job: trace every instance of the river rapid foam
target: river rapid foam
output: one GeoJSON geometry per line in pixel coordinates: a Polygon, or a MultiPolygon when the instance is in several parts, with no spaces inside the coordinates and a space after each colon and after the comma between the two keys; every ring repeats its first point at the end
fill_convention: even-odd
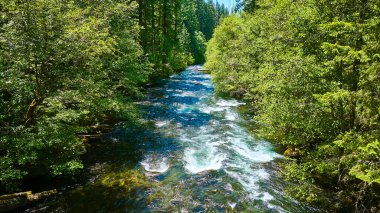
{"type": "Polygon", "coordinates": [[[198,71],[201,66],[193,66],[163,82],[159,87],[152,90],[147,101],[150,102],[148,109],[149,113],[148,119],[154,122],[158,132],[166,137],[172,138],[174,146],[169,147],[160,147],[148,153],[144,160],[140,163],[146,172],[147,176],[160,184],[150,190],[150,195],[161,194],[166,195],[156,199],[149,206],[150,210],[157,211],[168,210],[201,212],[206,211],[224,211],[231,209],[242,211],[287,212],[287,204],[294,201],[288,200],[281,191],[281,187],[273,183],[272,176],[277,174],[270,169],[276,159],[281,159],[282,156],[273,151],[270,142],[256,139],[245,127],[246,121],[239,115],[238,108],[245,103],[232,99],[222,99],[215,94],[210,75],[198,71]]]}

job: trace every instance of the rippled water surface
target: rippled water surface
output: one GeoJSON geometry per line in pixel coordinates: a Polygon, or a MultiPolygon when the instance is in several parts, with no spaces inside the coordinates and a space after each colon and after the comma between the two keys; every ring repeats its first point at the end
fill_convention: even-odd
{"type": "Polygon", "coordinates": [[[102,156],[108,163],[106,169],[102,167],[101,159],[92,170],[107,170],[106,180],[96,184],[92,183],[65,193],[56,205],[58,210],[66,211],[111,212],[229,212],[310,212],[311,209],[287,197],[283,192],[285,183],[278,177],[275,170],[277,162],[282,160],[282,156],[273,151],[271,144],[265,141],[256,139],[246,130],[247,122],[239,113],[238,108],[245,104],[235,100],[227,100],[216,96],[209,75],[197,70],[201,67],[195,66],[187,69],[181,73],[163,81],[160,86],[149,89],[148,97],[137,104],[145,114],[145,120],[151,123],[152,128],[138,131],[121,128],[108,136],[117,145],[113,148],[104,151],[102,156]],[[125,189],[122,179],[131,179],[130,175],[124,173],[127,168],[141,173],[146,178],[149,185],[136,190],[125,189]],[[110,179],[119,183],[109,185],[110,179]],[[63,202],[66,207],[62,208],[63,202]]]}

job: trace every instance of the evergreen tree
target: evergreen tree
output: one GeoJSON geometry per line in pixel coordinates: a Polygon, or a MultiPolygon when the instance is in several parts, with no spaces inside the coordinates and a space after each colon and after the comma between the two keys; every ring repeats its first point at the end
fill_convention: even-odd
{"type": "MultiPolygon", "coordinates": [[[[141,95],[141,88],[150,81],[167,76],[175,71],[183,69],[195,59],[197,63],[203,63],[206,39],[202,34],[194,0],[141,0],[133,1],[111,0],[36,0],[32,1],[0,0],[0,190],[16,191],[24,178],[47,176],[72,175],[83,167],[80,157],[85,151],[84,141],[78,136],[92,131],[90,126],[106,123],[111,124],[125,118],[132,122],[137,115],[134,109],[133,99],[141,95]]],[[[207,8],[205,15],[210,18],[201,24],[210,34],[215,26],[216,15],[214,6],[201,1],[207,8]]]]}
{"type": "Polygon", "coordinates": [[[297,157],[297,161],[284,165],[288,181],[297,181],[299,185],[288,190],[292,195],[308,202],[317,202],[331,205],[329,198],[325,197],[326,191],[334,191],[336,210],[353,209],[363,211],[371,206],[375,209],[379,200],[380,174],[378,157],[380,153],[379,144],[379,117],[380,111],[379,80],[379,64],[378,59],[379,45],[379,2],[370,0],[356,1],[339,0],[335,1],[296,1],[284,0],[276,1],[262,0],[260,1],[244,1],[254,3],[254,13],[226,18],[216,30],[208,45],[206,67],[211,70],[218,91],[245,99],[252,106],[256,120],[260,125],[258,134],[277,143],[286,150],[285,154],[297,157]]]}

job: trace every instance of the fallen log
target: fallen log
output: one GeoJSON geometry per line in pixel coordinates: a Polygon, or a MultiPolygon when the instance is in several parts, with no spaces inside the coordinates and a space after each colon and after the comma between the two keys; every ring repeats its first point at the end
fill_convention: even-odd
{"type": "Polygon", "coordinates": [[[9,194],[0,196],[0,212],[6,212],[15,210],[20,209],[34,203],[51,196],[57,194],[57,190],[53,190],[45,191],[38,193],[33,194],[32,191],[21,192],[17,193],[9,194]]]}
{"type": "Polygon", "coordinates": [[[208,72],[209,70],[210,69],[200,68],[199,71],[208,72]]]}

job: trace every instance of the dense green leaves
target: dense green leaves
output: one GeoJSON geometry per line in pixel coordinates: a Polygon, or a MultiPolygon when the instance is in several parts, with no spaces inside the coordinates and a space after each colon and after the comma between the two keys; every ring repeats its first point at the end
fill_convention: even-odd
{"type": "Polygon", "coordinates": [[[114,0],[97,1],[89,0],[38,0],[32,1],[0,0],[0,190],[15,191],[23,178],[46,176],[71,175],[83,167],[80,157],[85,151],[84,141],[78,135],[88,134],[91,130],[90,126],[104,123],[113,124],[121,119],[136,120],[137,116],[133,100],[142,95],[141,87],[155,79],[165,77],[195,61],[199,63],[203,62],[206,42],[205,34],[210,37],[215,26],[227,12],[224,6],[216,5],[211,2],[182,0],[178,1],[167,0],[163,1],[151,0],[128,1],[114,0]]]}
{"type": "Polygon", "coordinates": [[[220,19],[229,14],[224,5],[215,4],[211,1],[206,2],[203,0],[191,1],[193,0],[181,0],[177,1],[167,0],[160,1],[154,0],[139,0],[139,23],[142,27],[141,34],[141,43],[151,62],[153,62],[156,71],[152,74],[151,78],[158,78],[166,76],[174,71],[181,70],[188,64],[195,63],[204,63],[205,39],[210,39],[214,29],[220,19]]]}
{"type": "Polygon", "coordinates": [[[379,152],[378,146],[380,122],[379,69],[379,6],[379,1],[348,1],[344,0],[330,1],[318,1],[310,0],[294,1],[286,0],[276,1],[251,1],[255,4],[253,14],[243,14],[226,18],[216,30],[214,36],[208,44],[206,65],[212,72],[218,91],[245,99],[254,108],[256,121],[261,125],[257,133],[277,143],[285,149],[298,150],[300,158],[286,166],[288,179],[299,182],[299,187],[291,189],[292,194],[309,202],[325,201],[323,189],[332,190],[340,196],[335,207],[363,208],[375,205],[379,200],[379,195],[376,191],[379,187],[379,152]],[[342,192],[351,195],[343,199],[342,192]]]}
{"type": "Polygon", "coordinates": [[[1,6],[4,19],[1,31],[1,56],[2,60],[1,83],[1,116],[0,129],[1,185],[11,191],[19,179],[26,175],[30,176],[70,174],[83,167],[78,156],[84,153],[84,145],[77,136],[78,133],[85,133],[88,125],[104,122],[107,117],[117,115],[122,117],[128,114],[127,100],[121,97],[117,91],[136,90],[136,86],[146,81],[149,69],[141,59],[142,52],[136,42],[138,34],[137,27],[128,29],[127,26],[136,26],[134,19],[128,19],[128,14],[134,11],[137,6],[117,3],[111,7],[103,3],[95,6],[71,1],[41,1],[22,2],[14,1],[2,1],[1,6]],[[107,23],[119,18],[125,21],[111,25],[107,23]],[[133,63],[133,65],[117,66],[122,59],[124,63],[133,63]]]}

